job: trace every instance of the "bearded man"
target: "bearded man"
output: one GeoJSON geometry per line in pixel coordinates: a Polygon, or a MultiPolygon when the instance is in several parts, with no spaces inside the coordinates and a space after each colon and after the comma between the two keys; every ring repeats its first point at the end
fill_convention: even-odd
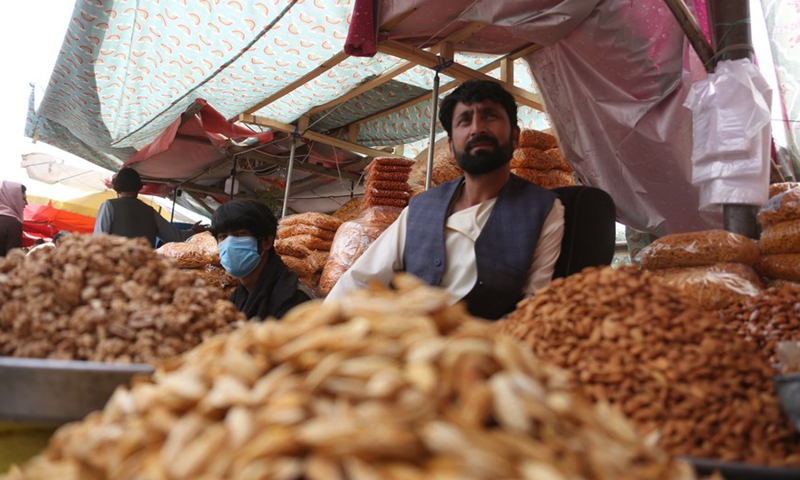
{"type": "Polygon", "coordinates": [[[452,302],[464,301],[471,314],[488,319],[497,319],[513,311],[519,301],[551,282],[564,232],[564,208],[555,194],[511,174],[509,164],[519,139],[515,99],[499,83],[488,81],[468,81],[457,88],[442,101],[439,118],[448,135],[448,143],[459,165],[465,172],[464,176],[415,196],[397,220],[382,234],[339,280],[327,298],[333,299],[348,291],[364,287],[374,280],[388,285],[394,272],[403,271],[416,275],[430,285],[442,287],[452,294],[452,302]]]}

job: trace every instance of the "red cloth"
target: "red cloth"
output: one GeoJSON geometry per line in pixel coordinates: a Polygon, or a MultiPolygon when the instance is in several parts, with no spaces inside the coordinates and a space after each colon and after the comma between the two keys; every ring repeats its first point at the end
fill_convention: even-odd
{"type": "Polygon", "coordinates": [[[33,238],[52,238],[60,230],[89,234],[93,233],[95,222],[95,218],[54,208],[51,204],[43,205],[30,203],[24,207],[23,230],[23,246],[30,246],[33,242],[33,238]]]}
{"type": "Polygon", "coordinates": [[[377,53],[376,31],[373,6],[373,0],[356,0],[348,33],[344,47],[344,52],[351,56],[372,57],[377,53]]]}

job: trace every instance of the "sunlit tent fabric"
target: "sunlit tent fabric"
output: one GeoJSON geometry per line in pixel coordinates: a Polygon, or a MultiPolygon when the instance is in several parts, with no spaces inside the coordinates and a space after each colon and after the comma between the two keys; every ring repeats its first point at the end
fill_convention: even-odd
{"type": "MultiPolygon", "coordinates": [[[[155,3],[117,0],[101,3],[81,0],[77,4],[46,94],[27,126],[27,134],[114,169],[158,137],[198,100],[204,100],[224,117],[233,120],[243,113],[296,125],[298,137],[310,131],[334,135],[368,147],[394,146],[426,138],[433,120],[429,97],[404,108],[405,101],[431,95],[433,70],[417,66],[408,68],[381,85],[328,108],[323,107],[374,79],[405,67],[399,53],[385,48],[393,42],[415,48],[429,48],[463,28],[481,27],[454,43],[456,62],[475,69],[526,45],[537,44],[545,47],[514,62],[513,84],[542,97],[562,149],[584,183],[602,188],[614,197],[620,220],[637,229],[660,234],[719,225],[719,218],[702,217],[697,210],[697,191],[689,184],[690,115],[681,105],[688,85],[704,72],[663,0],[624,1],[560,0],[522,1],[476,0],[383,0],[377,3],[378,25],[390,25],[378,35],[375,57],[352,57],[342,53],[352,20],[354,1],[286,1],[155,3]],[[284,90],[308,73],[332,67],[292,91],[284,90]],[[297,120],[309,115],[307,126],[297,120]]],[[[523,127],[544,129],[551,125],[546,115],[528,106],[520,108],[523,127]]],[[[365,164],[353,156],[339,160],[340,152],[333,151],[318,162],[328,168],[365,164]]],[[[688,1],[695,14],[705,11],[703,0],[688,1]]],[[[452,72],[442,65],[442,85],[452,82],[452,72]]],[[[499,78],[499,68],[488,74],[499,78]]],[[[767,17],[782,22],[773,12],[767,17]]]]}

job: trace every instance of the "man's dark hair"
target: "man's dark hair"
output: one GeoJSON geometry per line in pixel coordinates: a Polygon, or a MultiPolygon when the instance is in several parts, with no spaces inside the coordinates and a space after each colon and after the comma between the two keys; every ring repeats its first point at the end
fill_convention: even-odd
{"type": "Polygon", "coordinates": [[[277,219],[267,205],[259,201],[251,199],[230,200],[218,207],[212,216],[209,232],[216,238],[219,234],[243,229],[247,229],[259,240],[275,235],[277,228],[277,219]]]}
{"type": "Polygon", "coordinates": [[[141,178],[138,172],[131,168],[127,167],[120,170],[113,178],[112,183],[115,191],[122,193],[128,193],[132,192],[137,193],[142,189],[143,185],[141,178]]]}
{"type": "Polygon", "coordinates": [[[71,232],[66,230],[60,230],[54,235],[52,239],[54,243],[58,241],[67,236],[71,235],[71,232]]]}
{"type": "Polygon", "coordinates": [[[514,97],[501,86],[499,82],[480,80],[468,80],[451,92],[441,103],[439,109],[439,119],[448,136],[452,138],[452,124],[455,107],[458,103],[471,104],[488,100],[499,104],[503,107],[507,114],[512,128],[517,126],[517,107],[514,97]]]}

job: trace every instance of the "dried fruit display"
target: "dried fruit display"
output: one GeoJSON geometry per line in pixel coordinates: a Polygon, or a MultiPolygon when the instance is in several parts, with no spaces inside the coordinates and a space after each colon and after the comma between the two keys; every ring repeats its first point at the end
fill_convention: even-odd
{"type": "Polygon", "coordinates": [[[516,311],[498,325],[500,329],[527,343],[538,357],[571,371],[574,387],[596,401],[609,401],[633,420],[642,435],[652,435],[661,447],[671,453],[759,464],[800,464],[800,444],[791,424],[782,411],[772,382],[773,371],[754,344],[739,337],[713,314],[699,310],[688,300],[643,270],[604,268],[589,268],[578,274],[556,280],[532,297],[520,302],[516,311]]]}
{"type": "Polygon", "coordinates": [[[607,407],[592,405],[565,390],[566,378],[563,371],[537,361],[527,349],[506,336],[494,335],[491,324],[468,317],[461,306],[448,307],[449,294],[422,285],[408,277],[396,277],[397,290],[358,291],[338,302],[310,302],[293,309],[282,321],[249,324],[232,334],[215,338],[183,356],[160,365],[153,377],[117,390],[103,411],[57,430],[47,449],[20,469],[13,469],[4,480],[68,478],[117,479],[383,479],[435,478],[494,479],[500,478],[669,479],[694,478],[691,468],[643,442],[629,422],[607,407]]]}
{"type": "Polygon", "coordinates": [[[187,351],[213,335],[235,329],[245,319],[225,297],[223,292],[198,279],[194,273],[179,269],[172,260],[155,253],[145,240],[111,236],[75,235],[65,238],[59,248],[47,249],[28,256],[17,250],[0,261],[0,355],[4,356],[120,362],[151,363],[187,351]]]}
{"type": "Polygon", "coordinates": [[[736,331],[746,339],[755,342],[763,351],[764,355],[773,365],[777,364],[776,348],[778,343],[782,341],[800,341],[800,284],[785,283],[780,286],[770,287],[757,296],[745,298],[723,310],[719,314],[721,320],[732,329],[736,331]]]}

